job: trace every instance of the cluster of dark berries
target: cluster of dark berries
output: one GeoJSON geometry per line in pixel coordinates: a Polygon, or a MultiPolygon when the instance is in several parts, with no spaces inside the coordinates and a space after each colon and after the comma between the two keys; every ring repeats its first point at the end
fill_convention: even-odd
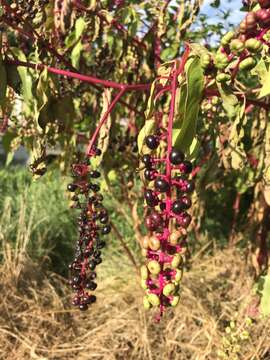
{"type": "MultiPolygon", "coordinates": [[[[74,178],[73,182],[67,186],[67,190],[73,193],[72,198],[74,208],[80,209],[80,214],[78,218],[79,238],[76,244],[75,258],[69,267],[71,272],[71,277],[70,284],[72,288],[76,293],[73,299],[73,305],[78,306],[81,311],[87,310],[89,305],[96,301],[96,296],[88,292],[93,291],[98,287],[95,281],[96,276],[95,267],[102,262],[101,253],[101,249],[105,247],[106,243],[103,237],[110,233],[111,228],[107,209],[103,206],[103,197],[100,193],[100,186],[96,181],[100,176],[100,172],[96,170],[91,169],[91,165],[88,158],[86,161],[72,165],[72,174],[74,178]]],[[[95,149],[95,156],[101,154],[100,149],[95,149]]]]}
{"type": "Polygon", "coordinates": [[[162,314],[165,307],[172,306],[176,306],[179,301],[180,282],[182,277],[184,258],[186,247],[187,228],[191,221],[191,216],[187,211],[191,206],[191,200],[190,195],[194,189],[194,184],[190,177],[192,170],[192,165],[190,161],[186,160],[184,154],[176,148],[172,148],[169,152],[166,158],[158,158],[161,142],[167,142],[166,135],[166,131],[159,130],[157,134],[149,135],[145,139],[145,145],[148,150],[141,158],[144,179],[145,179],[144,197],[147,207],[147,215],[144,222],[150,233],[144,237],[142,245],[143,249],[143,254],[146,258],[146,263],[141,269],[141,285],[146,291],[146,295],[144,298],[144,307],[149,310],[152,306],[160,308],[160,314],[162,314]]]}

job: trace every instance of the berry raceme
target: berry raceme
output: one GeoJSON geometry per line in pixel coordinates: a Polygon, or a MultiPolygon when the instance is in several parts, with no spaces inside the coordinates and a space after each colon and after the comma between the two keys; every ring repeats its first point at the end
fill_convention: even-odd
{"type": "Polygon", "coordinates": [[[144,198],[147,206],[147,215],[145,219],[145,225],[150,233],[144,237],[142,245],[143,249],[143,254],[146,258],[146,263],[141,268],[141,286],[146,292],[143,301],[145,309],[155,308],[159,307],[160,313],[157,318],[163,313],[166,307],[174,307],[179,303],[180,284],[182,277],[186,246],[187,228],[191,221],[191,216],[186,212],[191,206],[190,194],[194,189],[194,184],[190,178],[190,174],[192,170],[192,164],[185,159],[185,155],[177,148],[173,148],[168,156],[168,159],[158,159],[159,150],[159,146],[167,141],[165,131],[163,135],[153,134],[149,135],[145,138],[144,142],[150,153],[142,154],[141,160],[145,182],[144,198]],[[165,166],[166,161],[170,161],[171,173],[171,177],[167,177],[165,166]]]}
{"type": "MultiPolygon", "coordinates": [[[[228,83],[233,82],[239,71],[244,72],[248,71],[255,67],[259,59],[257,55],[260,55],[264,44],[268,42],[264,37],[267,32],[270,28],[270,0],[260,0],[257,2],[261,8],[257,10],[254,6],[252,11],[248,12],[244,19],[240,24],[238,31],[234,32],[231,31],[224,35],[221,41],[222,46],[218,51],[215,57],[214,63],[218,71],[216,78],[217,83],[228,83]]],[[[255,5],[254,1],[252,4],[255,5]]]]}
{"type": "MultiPolygon", "coordinates": [[[[72,165],[72,170],[74,181],[67,186],[67,190],[73,193],[72,199],[73,203],[72,207],[80,209],[80,213],[77,219],[79,232],[79,239],[77,239],[75,256],[73,261],[69,266],[71,274],[70,284],[75,294],[72,303],[82,311],[87,310],[89,306],[96,301],[96,296],[88,292],[93,291],[97,288],[96,280],[96,266],[102,262],[101,251],[106,244],[104,237],[111,232],[111,228],[107,209],[102,205],[103,197],[99,192],[100,188],[98,184],[94,182],[101,176],[98,171],[91,169],[90,158],[85,161],[78,163],[72,165]]],[[[97,156],[101,153],[99,149],[95,149],[93,156],[97,156]]]]}

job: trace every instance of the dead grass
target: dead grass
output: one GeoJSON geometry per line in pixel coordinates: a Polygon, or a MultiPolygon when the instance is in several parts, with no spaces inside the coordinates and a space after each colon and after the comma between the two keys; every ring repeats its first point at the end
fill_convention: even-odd
{"type": "MultiPolygon", "coordinates": [[[[66,280],[51,273],[45,274],[39,266],[32,263],[25,253],[17,253],[15,258],[8,254],[0,270],[0,358],[7,360],[22,359],[115,360],[143,359],[156,360],[189,360],[218,359],[216,352],[220,347],[224,329],[228,321],[236,318],[240,327],[247,315],[247,309],[251,299],[250,291],[252,284],[252,280],[239,253],[227,250],[218,252],[213,256],[198,254],[190,271],[184,276],[182,300],[181,305],[174,311],[168,311],[161,323],[157,324],[152,319],[152,315],[143,311],[141,304],[142,293],[137,283],[133,269],[121,258],[112,258],[100,267],[99,287],[97,292],[98,302],[86,313],[75,312],[69,305],[69,294],[66,280]],[[17,265],[12,267],[10,261],[17,265]]],[[[270,359],[270,321],[257,319],[251,327],[251,337],[242,348],[240,359],[270,359]]]]}

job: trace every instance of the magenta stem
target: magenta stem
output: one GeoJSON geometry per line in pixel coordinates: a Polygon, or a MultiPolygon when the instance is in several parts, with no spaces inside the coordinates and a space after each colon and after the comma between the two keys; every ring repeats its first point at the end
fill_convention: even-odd
{"type": "Polygon", "coordinates": [[[97,137],[102,126],[104,125],[108,118],[110,114],[118,102],[121,97],[123,96],[126,91],[126,90],[124,87],[115,97],[109,106],[107,110],[103,116],[92,137],[88,146],[86,154],[89,156],[91,154],[93,145],[95,144],[97,137]]]}
{"type": "Polygon", "coordinates": [[[101,85],[108,88],[112,88],[121,90],[125,90],[125,92],[132,91],[146,91],[150,89],[151,85],[149,84],[139,84],[131,85],[119,83],[113,81],[107,80],[103,80],[95,77],[74,72],[60,69],[44,65],[45,64],[38,64],[20,61],[18,60],[8,60],[7,63],[13,64],[17,66],[22,66],[34,69],[42,69],[46,68],[51,73],[77,79],[84,82],[88,82],[88,83],[101,85]]]}

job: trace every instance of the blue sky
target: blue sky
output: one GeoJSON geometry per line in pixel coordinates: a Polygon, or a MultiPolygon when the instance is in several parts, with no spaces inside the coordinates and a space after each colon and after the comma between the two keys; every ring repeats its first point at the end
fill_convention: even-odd
{"type": "Polygon", "coordinates": [[[212,8],[210,5],[213,1],[214,0],[205,0],[204,4],[201,10],[201,12],[208,15],[209,17],[209,22],[211,22],[215,23],[217,20],[217,15],[220,10],[226,11],[229,9],[233,10],[232,11],[230,16],[228,19],[229,22],[235,24],[239,24],[244,16],[244,12],[242,12],[238,9],[240,9],[242,5],[242,1],[240,0],[223,0],[221,1],[221,5],[219,9],[212,8]]]}

